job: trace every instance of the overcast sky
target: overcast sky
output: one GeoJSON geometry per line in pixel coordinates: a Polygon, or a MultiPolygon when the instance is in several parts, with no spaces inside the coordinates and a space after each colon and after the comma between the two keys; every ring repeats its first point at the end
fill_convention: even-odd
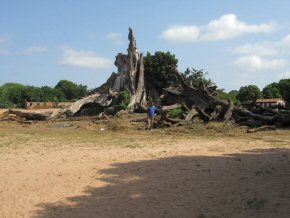
{"type": "Polygon", "coordinates": [[[135,33],[139,52],[169,51],[175,54],[179,61],[179,70],[184,71],[187,66],[205,70],[217,85],[228,90],[237,89],[241,86],[255,84],[262,88],[270,82],[278,81],[282,78],[290,78],[290,21],[289,17],[290,1],[284,0],[221,0],[217,1],[201,0],[148,0],[144,1],[130,0],[83,0],[51,0],[47,1],[31,0],[0,0],[0,85],[9,82],[16,82],[24,84],[39,86],[47,85],[54,86],[60,79],[67,79],[79,83],[85,84],[92,88],[99,86],[107,79],[112,72],[117,70],[114,65],[115,56],[120,52],[126,52],[128,44],[128,29],[130,25],[135,33]]]}

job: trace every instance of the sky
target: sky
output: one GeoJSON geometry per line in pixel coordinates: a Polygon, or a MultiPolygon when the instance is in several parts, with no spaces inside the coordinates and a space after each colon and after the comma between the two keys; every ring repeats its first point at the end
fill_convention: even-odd
{"type": "Polygon", "coordinates": [[[203,69],[218,86],[228,91],[252,84],[258,85],[261,89],[271,82],[276,82],[284,78],[290,78],[290,21],[289,17],[290,1],[286,0],[151,0],[142,1],[132,0],[60,0],[41,1],[37,0],[0,0],[0,85],[9,82],[13,82],[37,86],[55,86],[59,80],[65,79],[94,88],[104,83],[111,73],[118,71],[114,65],[115,56],[120,52],[125,53],[128,46],[128,27],[132,28],[136,38],[138,51],[143,53],[159,51],[170,52],[175,55],[178,60],[178,68],[181,73],[187,68],[203,69]]]}

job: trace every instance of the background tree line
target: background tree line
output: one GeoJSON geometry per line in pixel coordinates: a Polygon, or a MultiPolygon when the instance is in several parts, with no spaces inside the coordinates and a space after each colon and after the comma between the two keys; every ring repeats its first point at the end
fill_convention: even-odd
{"type": "Polygon", "coordinates": [[[40,87],[19,84],[17,83],[7,83],[1,86],[0,87],[0,107],[5,108],[22,107],[25,99],[31,102],[59,102],[74,101],[88,94],[88,89],[86,85],[81,85],[83,84],[77,85],[77,84],[67,80],[60,80],[55,87],[44,86],[40,87]]]}

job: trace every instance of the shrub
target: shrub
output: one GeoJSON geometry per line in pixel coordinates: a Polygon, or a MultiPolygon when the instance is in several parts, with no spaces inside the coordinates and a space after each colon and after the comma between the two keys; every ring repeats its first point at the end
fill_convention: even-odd
{"type": "Polygon", "coordinates": [[[130,102],[130,96],[128,92],[126,91],[121,91],[119,94],[120,98],[122,102],[121,105],[124,104],[122,105],[128,106],[130,102]]]}
{"type": "Polygon", "coordinates": [[[181,108],[177,108],[177,109],[170,110],[168,114],[170,116],[168,117],[175,118],[181,116],[183,114],[183,110],[181,108]]]}

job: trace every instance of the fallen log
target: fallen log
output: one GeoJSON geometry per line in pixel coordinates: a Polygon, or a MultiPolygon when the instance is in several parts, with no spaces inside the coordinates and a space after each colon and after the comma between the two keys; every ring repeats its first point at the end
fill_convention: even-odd
{"type": "Polygon", "coordinates": [[[194,108],[192,109],[188,112],[188,113],[185,118],[186,121],[188,121],[192,120],[195,115],[198,115],[198,113],[196,109],[194,108]]]}
{"type": "Polygon", "coordinates": [[[163,105],[161,109],[164,111],[169,111],[175,109],[180,108],[183,106],[180,104],[173,104],[175,105],[164,106],[163,105]]]}
{"type": "Polygon", "coordinates": [[[173,118],[166,117],[166,121],[171,123],[174,124],[184,122],[188,122],[186,120],[173,118]]]}
{"type": "Polygon", "coordinates": [[[210,120],[214,120],[218,118],[222,111],[222,106],[220,105],[216,105],[214,110],[211,114],[210,116],[210,120]]]}
{"type": "Polygon", "coordinates": [[[233,113],[234,105],[232,100],[228,100],[229,104],[229,106],[224,116],[224,122],[228,122],[231,118],[233,113]]]}
{"type": "Polygon", "coordinates": [[[248,129],[247,132],[249,133],[253,133],[261,131],[272,130],[276,130],[276,127],[275,126],[271,126],[266,125],[256,128],[248,129]]]}
{"type": "Polygon", "coordinates": [[[199,106],[196,106],[195,108],[198,113],[200,118],[204,121],[206,122],[210,121],[210,116],[205,113],[199,106]]]}
{"type": "Polygon", "coordinates": [[[27,120],[31,120],[42,121],[47,120],[50,115],[46,114],[31,112],[24,112],[10,109],[9,112],[9,114],[14,114],[19,117],[24,118],[27,120]]]}

